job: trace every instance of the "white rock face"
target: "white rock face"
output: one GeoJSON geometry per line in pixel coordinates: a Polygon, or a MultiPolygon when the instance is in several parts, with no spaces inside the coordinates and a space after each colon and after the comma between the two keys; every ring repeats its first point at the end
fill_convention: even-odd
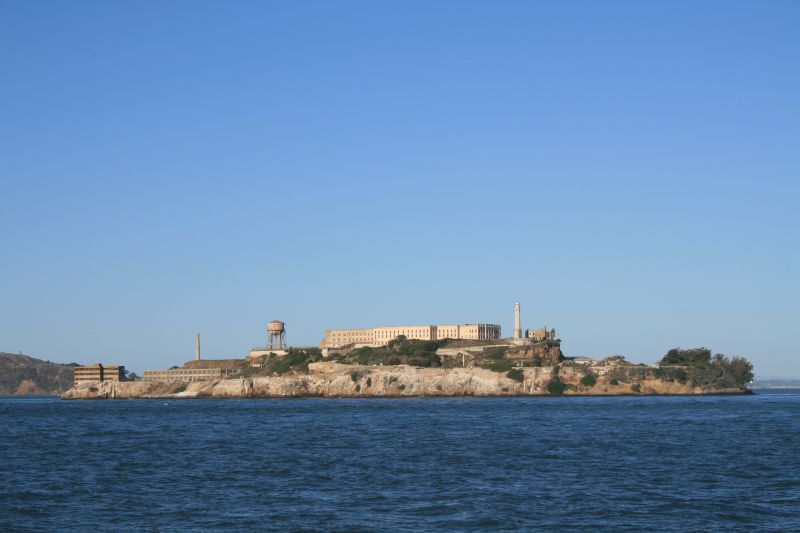
{"type": "Polygon", "coordinates": [[[456,396],[510,396],[541,393],[544,387],[536,382],[549,380],[552,368],[528,368],[523,370],[524,380],[520,382],[508,378],[505,374],[479,368],[456,368],[452,369],[420,368],[404,366],[368,367],[323,362],[311,364],[309,375],[293,375],[187,383],[149,382],[111,382],[70,389],[61,397],[67,399],[117,398],[183,398],[206,397],[224,398],[261,397],[301,397],[306,396],[347,397],[456,396]]]}
{"type": "Polygon", "coordinates": [[[322,362],[309,365],[309,374],[303,374],[187,383],[171,382],[111,382],[70,389],[62,395],[63,399],[185,398],[241,398],[264,397],[274,398],[314,396],[319,397],[400,397],[423,396],[503,396],[548,395],[547,387],[557,370],[559,379],[570,386],[564,391],[564,395],[611,395],[634,394],[632,386],[635,382],[641,392],[647,394],[735,393],[740,391],[704,391],[687,384],[650,379],[626,378],[612,382],[612,377],[607,367],[592,367],[587,370],[568,366],[523,368],[521,382],[510,378],[505,374],[481,368],[421,368],[406,366],[359,366],[322,362]],[[581,379],[588,371],[596,375],[596,384],[589,386],[581,385],[581,379]]]}

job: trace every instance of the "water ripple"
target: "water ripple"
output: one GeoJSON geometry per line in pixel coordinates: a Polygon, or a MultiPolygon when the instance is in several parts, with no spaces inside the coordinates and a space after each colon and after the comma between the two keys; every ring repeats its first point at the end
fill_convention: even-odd
{"type": "Polygon", "coordinates": [[[55,400],[0,398],[0,530],[7,531],[206,531],[223,529],[237,531],[516,531],[545,530],[658,531],[673,530],[800,531],[800,395],[795,392],[744,397],[427,399],[385,400],[300,400],[63,402],[55,400]]]}

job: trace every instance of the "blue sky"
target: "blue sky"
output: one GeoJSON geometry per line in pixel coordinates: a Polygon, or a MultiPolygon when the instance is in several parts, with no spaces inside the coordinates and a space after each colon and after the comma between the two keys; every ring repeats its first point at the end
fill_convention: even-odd
{"type": "Polygon", "coordinates": [[[317,344],[325,328],[404,324],[496,322],[512,333],[514,301],[522,302],[524,327],[555,326],[567,355],[603,356],[620,353],[635,361],[654,362],[670,348],[702,346],[753,360],[758,377],[800,376],[800,214],[800,3],[791,2],[0,2],[0,195],[3,212],[0,240],[0,351],[21,352],[56,361],[123,363],[136,370],[167,367],[193,357],[194,332],[201,331],[206,356],[239,356],[264,341],[267,320],[286,320],[288,341],[295,345],[317,344]]]}

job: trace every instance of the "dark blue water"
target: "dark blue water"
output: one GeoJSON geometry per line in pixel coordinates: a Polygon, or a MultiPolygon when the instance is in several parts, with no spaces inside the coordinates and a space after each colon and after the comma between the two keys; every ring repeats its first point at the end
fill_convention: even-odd
{"type": "Polygon", "coordinates": [[[620,530],[643,531],[686,530],[800,531],[800,390],[741,397],[674,397],[352,400],[309,400],[61,401],[54,399],[0,399],[0,531],[173,530],[438,531],[620,530]]]}

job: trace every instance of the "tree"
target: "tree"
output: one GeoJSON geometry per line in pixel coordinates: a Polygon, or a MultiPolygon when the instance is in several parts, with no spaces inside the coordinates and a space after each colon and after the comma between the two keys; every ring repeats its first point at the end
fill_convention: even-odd
{"type": "MultiPolygon", "coordinates": [[[[753,378],[752,363],[741,357],[729,358],[723,354],[717,353],[712,358],[710,349],[704,348],[698,348],[687,350],[676,348],[669,351],[661,361],[661,366],[680,366],[685,367],[685,375],[677,376],[680,381],[690,378],[694,386],[711,387],[720,389],[737,388],[744,389],[753,378]]],[[[660,377],[664,377],[665,368],[655,373],[660,377]]]]}
{"type": "Polygon", "coordinates": [[[705,366],[711,363],[711,350],[703,347],[685,350],[678,348],[671,349],[662,359],[659,364],[663,365],[696,366],[705,366]]]}
{"type": "Polygon", "coordinates": [[[753,380],[753,365],[743,357],[735,356],[730,361],[730,369],[733,376],[743,385],[753,380]]]}
{"type": "Polygon", "coordinates": [[[388,349],[392,349],[395,345],[404,343],[407,339],[408,338],[404,335],[399,335],[394,339],[390,340],[387,345],[388,349]]]}

